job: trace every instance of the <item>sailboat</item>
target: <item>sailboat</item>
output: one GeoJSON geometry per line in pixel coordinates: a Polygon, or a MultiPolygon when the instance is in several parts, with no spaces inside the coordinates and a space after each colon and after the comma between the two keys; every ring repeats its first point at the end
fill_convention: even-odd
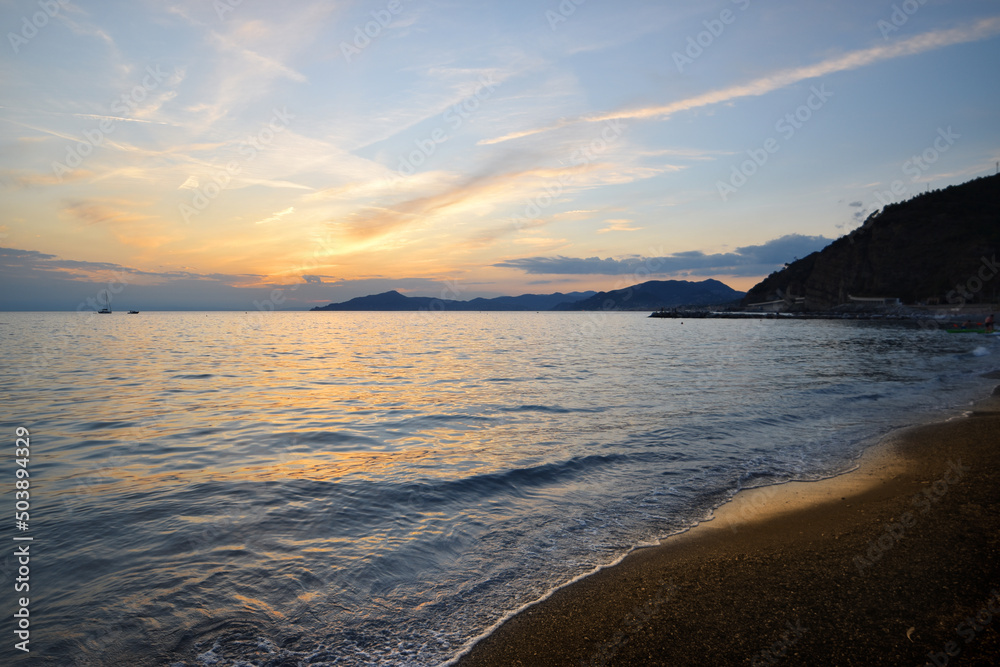
{"type": "Polygon", "coordinates": [[[111,314],[112,312],[110,309],[110,297],[108,292],[106,290],[105,295],[106,299],[106,303],[105,307],[97,311],[98,314],[111,314]]]}

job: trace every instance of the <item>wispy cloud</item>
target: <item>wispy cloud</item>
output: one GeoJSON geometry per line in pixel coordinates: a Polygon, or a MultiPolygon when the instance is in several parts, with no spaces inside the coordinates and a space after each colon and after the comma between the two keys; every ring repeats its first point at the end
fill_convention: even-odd
{"type": "MultiPolygon", "coordinates": [[[[355,123],[337,129],[340,140],[354,152],[405,133],[421,123],[435,120],[441,128],[450,127],[447,113],[454,119],[456,105],[469,104],[478,109],[488,99],[495,109],[501,107],[505,83],[538,67],[538,60],[521,57],[503,67],[486,67],[466,68],[451,66],[414,67],[406,70],[414,79],[407,104],[381,109],[376,116],[355,119],[355,123]]],[[[482,121],[487,114],[477,112],[478,118],[482,121]]]]}
{"type": "Polygon", "coordinates": [[[222,50],[229,51],[242,57],[249,64],[258,71],[274,76],[286,77],[300,83],[304,83],[308,80],[305,75],[295,70],[274,58],[258,53],[244,46],[231,37],[212,31],[210,40],[222,50]]]}
{"type": "Polygon", "coordinates": [[[172,125],[169,122],[121,116],[98,114],[62,112],[36,109],[27,109],[0,105],[0,109],[3,109],[31,115],[49,115],[100,120],[110,120],[116,122],[123,122],[166,125],[172,125]]]}
{"type": "Polygon", "coordinates": [[[88,226],[98,226],[106,229],[123,245],[146,249],[153,249],[179,237],[179,233],[169,231],[156,216],[136,211],[149,205],[135,200],[115,199],[86,199],[69,201],[64,207],[62,212],[71,219],[88,226]]]}
{"type": "Polygon", "coordinates": [[[309,78],[293,64],[314,42],[329,17],[340,9],[340,3],[311,2],[298,5],[292,10],[276,6],[242,4],[222,21],[216,13],[217,4],[186,0],[182,3],[174,3],[166,8],[168,15],[182,18],[200,33],[203,43],[194,46],[199,55],[198,66],[190,72],[197,83],[189,87],[183,112],[192,130],[208,131],[224,120],[226,131],[231,129],[230,121],[253,104],[269,97],[284,79],[299,84],[309,83],[309,78]],[[189,91],[201,87],[201,95],[191,95],[189,91]]]}
{"type": "Polygon", "coordinates": [[[345,220],[337,220],[333,226],[353,240],[367,240],[387,234],[398,228],[419,222],[429,222],[433,217],[452,212],[464,206],[472,206],[482,209],[492,209],[502,203],[509,202],[529,191],[543,188],[546,184],[559,182],[560,177],[571,175],[578,177],[588,171],[595,170],[595,164],[562,168],[535,168],[478,176],[448,187],[434,194],[410,199],[390,206],[372,207],[345,220]]]}
{"type": "Polygon", "coordinates": [[[610,224],[606,227],[598,230],[598,233],[619,232],[623,231],[627,232],[634,231],[638,231],[643,228],[632,226],[633,221],[626,219],[613,219],[604,221],[610,224]]]}
{"type": "Polygon", "coordinates": [[[838,72],[856,69],[887,60],[914,55],[957,44],[978,41],[1000,34],[1000,17],[991,17],[977,21],[971,25],[946,30],[934,31],[889,44],[851,52],[810,65],[784,69],[739,85],[731,86],[667,104],[583,116],[561,120],[549,126],[514,132],[499,137],[481,140],[479,144],[490,145],[535,135],[582,123],[591,123],[619,119],[666,119],[675,113],[727,102],[744,97],[760,96],[803,81],[838,72]]]}
{"type": "MultiPolygon", "coordinates": [[[[120,63],[122,59],[120,51],[114,40],[105,29],[89,20],[90,13],[75,4],[60,4],[68,11],[56,13],[56,19],[62,22],[76,35],[95,38],[106,45],[114,59],[120,63]]],[[[125,69],[120,64],[120,68],[125,69]]]]}
{"type": "Polygon", "coordinates": [[[78,220],[88,225],[129,223],[148,220],[149,216],[135,213],[132,209],[136,203],[129,201],[122,201],[114,203],[109,203],[86,200],[81,201],[72,201],[66,206],[65,211],[78,220]]]}
{"type": "Polygon", "coordinates": [[[288,207],[288,208],[274,213],[270,216],[261,220],[256,221],[255,224],[260,225],[279,221],[283,217],[292,213],[295,211],[295,207],[288,207]]]}
{"type": "Polygon", "coordinates": [[[8,170],[0,171],[0,183],[19,188],[29,188],[39,186],[51,186],[58,185],[68,182],[93,177],[92,172],[83,169],[79,169],[63,176],[58,176],[50,172],[35,172],[28,170],[8,170]]]}
{"type": "Polygon", "coordinates": [[[519,245],[525,245],[550,248],[554,250],[557,247],[568,243],[568,239],[562,239],[539,237],[526,237],[522,238],[514,239],[513,243],[519,245]]]}

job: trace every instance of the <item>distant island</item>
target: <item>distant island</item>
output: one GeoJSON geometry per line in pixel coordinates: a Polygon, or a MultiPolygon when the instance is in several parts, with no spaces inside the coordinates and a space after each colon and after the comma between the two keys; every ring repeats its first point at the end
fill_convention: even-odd
{"type": "Polygon", "coordinates": [[[452,311],[574,311],[623,310],[646,311],[654,309],[688,306],[723,306],[737,303],[746,294],[735,290],[716,280],[710,279],[698,282],[673,280],[663,281],[649,281],[629,287],[608,292],[590,291],[539,295],[531,294],[490,298],[478,298],[466,301],[441,299],[428,297],[409,297],[395,291],[355,298],[345,302],[312,308],[311,311],[423,311],[431,310],[452,311]]]}
{"type": "Polygon", "coordinates": [[[557,305],[553,310],[568,311],[629,310],[639,310],[644,311],[668,308],[691,307],[721,307],[738,303],[746,294],[733,289],[718,280],[708,279],[699,282],[683,281],[684,280],[649,281],[621,289],[608,292],[600,292],[582,300],[557,305]]]}
{"type": "Polygon", "coordinates": [[[460,311],[526,311],[549,310],[562,303],[586,298],[594,294],[594,291],[550,294],[545,295],[529,294],[518,296],[506,296],[491,298],[478,298],[466,301],[444,299],[429,297],[409,297],[394,290],[379,294],[359,297],[340,303],[331,303],[325,306],[312,308],[311,311],[406,311],[437,310],[460,311]]]}

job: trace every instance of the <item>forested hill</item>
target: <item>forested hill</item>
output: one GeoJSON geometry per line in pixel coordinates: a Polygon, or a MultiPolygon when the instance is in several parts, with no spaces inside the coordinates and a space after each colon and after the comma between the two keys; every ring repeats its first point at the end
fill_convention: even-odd
{"type": "Polygon", "coordinates": [[[927,302],[989,301],[1000,288],[995,258],[1000,252],[1000,174],[919,195],[907,201],[889,205],[869,217],[862,226],[823,249],[796,261],[757,284],[747,294],[742,303],[750,304],[791,297],[804,297],[808,309],[825,309],[847,302],[849,296],[899,298],[905,303],[927,302]]]}

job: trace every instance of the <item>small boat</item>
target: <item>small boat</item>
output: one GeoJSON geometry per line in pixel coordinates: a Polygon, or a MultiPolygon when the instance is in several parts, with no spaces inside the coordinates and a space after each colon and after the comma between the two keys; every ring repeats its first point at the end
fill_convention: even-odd
{"type": "Polygon", "coordinates": [[[108,293],[106,290],[105,295],[106,299],[106,303],[105,307],[97,311],[96,310],[97,314],[112,314],[112,311],[110,309],[110,298],[108,293]]]}
{"type": "Polygon", "coordinates": [[[135,310],[130,310],[129,309],[128,314],[139,314],[139,311],[135,310]]]}
{"type": "Polygon", "coordinates": [[[988,333],[986,329],[982,327],[977,328],[950,328],[945,330],[949,333],[976,333],[983,334],[988,333]]]}

